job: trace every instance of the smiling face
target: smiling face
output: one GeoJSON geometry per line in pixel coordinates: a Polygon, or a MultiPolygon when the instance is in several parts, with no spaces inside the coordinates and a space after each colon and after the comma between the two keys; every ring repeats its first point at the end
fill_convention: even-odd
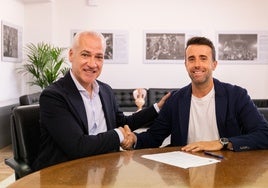
{"type": "Polygon", "coordinates": [[[89,89],[94,81],[96,80],[101,73],[103,65],[104,57],[104,47],[102,39],[98,36],[91,33],[82,33],[72,47],[69,52],[69,59],[72,64],[72,72],[81,85],[86,89],[89,89]]]}
{"type": "Polygon", "coordinates": [[[193,86],[196,86],[209,85],[213,84],[213,80],[212,73],[215,69],[217,65],[217,61],[213,60],[212,55],[212,51],[210,47],[206,45],[198,45],[194,44],[188,46],[185,53],[185,65],[188,73],[192,81],[193,86]]]}

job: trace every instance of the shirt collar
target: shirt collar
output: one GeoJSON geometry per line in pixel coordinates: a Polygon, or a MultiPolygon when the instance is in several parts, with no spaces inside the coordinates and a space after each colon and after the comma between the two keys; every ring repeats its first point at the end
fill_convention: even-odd
{"type": "MultiPolygon", "coordinates": [[[[70,72],[71,78],[72,78],[77,88],[80,92],[82,91],[86,91],[86,90],[78,81],[73,74],[71,70],[70,72]]],[[[93,85],[93,92],[92,90],[93,94],[98,94],[99,92],[99,85],[96,80],[94,80],[93,85]]]]}

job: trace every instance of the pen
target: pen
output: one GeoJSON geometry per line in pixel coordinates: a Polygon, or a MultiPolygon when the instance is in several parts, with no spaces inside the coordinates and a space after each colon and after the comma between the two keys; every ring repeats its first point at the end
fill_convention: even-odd
{"type": "Polygon", "coordinates": [[[225,158],[221,155],[216,154],[206,151],[204,151],[204,154],[207,155],[211,156],[221,159],[225,158]]]}

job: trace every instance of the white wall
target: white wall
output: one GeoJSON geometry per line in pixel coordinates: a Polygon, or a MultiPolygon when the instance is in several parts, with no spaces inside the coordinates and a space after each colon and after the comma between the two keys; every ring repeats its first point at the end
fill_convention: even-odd
{"type": "MultiPolygon", "coordinates": [[[[17,102],[17,99],[21,92],[22,92],[23,86],[21,79],[21,77],[16,75],[17,69],[20,64],[19,63],[3,62],[2,63],[2,59],[1,58],[0,67],[0,106],[4,105],[13,104],[17,102]]],[[[4,21],[14,25],[24,27],[24,8],[23,4],[17,1],[13,0],[12,1],[8,0],[0,0],[0,22],[4,21]]],[[[3,43],[2,42],[2,33],[0,33],[1,38],[0,39],[1,44],[3,43]]],[[[2,54],[2,44],[0,46],[1,52],[2,54]]]]}
{"type": "MultiPolygon", "coordinates": [[[[126,30],[129,34],[129,60],[128,64],[105,64],[103,70],[100,80],[107,82],[114,88],[157,87],[182,87],[190,82],[183,64],[143,64],[143,30],[169,31],[200,31],[202,35],[208,37],[215,43],[216,31],[261,31],[268,30],[268,23],[267,21],[268,13],[267,9],[268,5],[268,0],[223,0],[225,1],[206,0],[201,1],[193,0],[95,0],[98,6],[94,7],[87,6],[87,0],[55,0],[49,3],[31,4],[25,4],[24,43],[31,42],[48,41],[62,47],[69,47],[71,38],[71,30],[75,29],[118,30],[126,30]]],[[[254,98],[268,98],[268,61],[267,64],[226,65],[220,64],[215,72],[214,76],[223,81],[240,85],[248,89],[250,95],[254,98]]],[[[33,91],[33,88],[28,88],[27,92],[33,91]]],[[[0,98],[9,98],[2,94],[0,98]]],[[[14,7],[9,7],[12,11],[14,7]]],[[[10,19],[14,22],[18,20],[10,19]]],[[[2,8],[2,0],[0,5],[2,8]]],[[[13,69],[9,67],[5,69],[13,69]]],[[[0,71],[2,76],[2,68],[0,71]]]]}

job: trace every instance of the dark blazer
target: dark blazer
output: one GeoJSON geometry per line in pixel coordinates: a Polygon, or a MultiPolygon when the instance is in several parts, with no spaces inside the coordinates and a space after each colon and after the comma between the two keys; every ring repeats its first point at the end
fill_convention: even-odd
{"type": "MultiPolygon", "coordinates": [[[[240,87],[221,82],[214,78],[214,80],[216,111],[216,117],[218,129],[220,137],[227,137],[232,143],[235,151],[239,151],[255,149],[268,149],[268,123],[259,112],[247,93],[247,91],[240,87]]],[[[191,83],[189,85],[179,90],[172,92],[171,97],[166,102],[153,124],[148,131],[137,135],[138,140],[135,148],[159,147],[167,136],[171,134],[171,146],[183,146],[187,144],[188,130],[190,108],[192,91],[191,90],[191,83]]]]}
{"type": "Polygon", "coordinates": [[[86,113],[82,98],[69,73],[67,73],[66,76],[60,79],[48,87],[41,93],[40,100],[40,113],[41,135],[41,140],[40,153],[37,159],[32,166],[33,170],[38,170],[47,166],[66,161],[83,157],[115,151],[119,151],[120,145],[118,134],[112,129],[128,124],[132,131],[153,120],[158,114],[152,106],[136,113],[130,116],[124,116],[123,112],[119,110],[112,88],[103,82],[97,81],[100,89],[99,93],[102,104],[108,131],[99,134],[95,136],[88,135],[88,126],[86,113]]]}

